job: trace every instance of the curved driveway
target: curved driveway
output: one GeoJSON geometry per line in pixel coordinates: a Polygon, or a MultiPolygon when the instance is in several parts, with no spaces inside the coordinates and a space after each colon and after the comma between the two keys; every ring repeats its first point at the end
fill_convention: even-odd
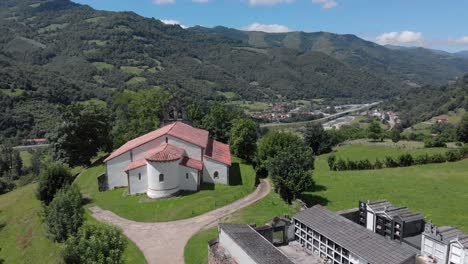
{"type": "Polygon", "coordinates": [[[195,217],[187,219],[169,222],[147,223],[132,221],[121,217],[109,211],[104,210],[96,206],[90,208],[93,217],[100,221],[112,224],[121,228],[126,236],[136,244],[143,253],[149,264],[165,263],[184,263],[184,248],[190,238],[195,234],[202,229],[216,225],[220,219],[265,197],[271,191],[271,184],[267,181],[263,180],[254,192],[228,205],[195,217]]]}

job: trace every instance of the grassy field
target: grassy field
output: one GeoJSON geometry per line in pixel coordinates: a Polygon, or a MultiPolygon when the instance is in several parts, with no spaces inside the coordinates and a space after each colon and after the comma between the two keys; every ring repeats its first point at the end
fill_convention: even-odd
{"type": "Polygon", "coordinates": [[[121,65],[120,70],[126,73],[138,75],[142,73],[145,70],[138,68],[140,67],[128,66],[122,66],[121,65]]]}
{"type": "Polygon", "coordinates": [[[445,118],[447,119],[449,124],[457,125],[461,120],[466,111],[463,109],[456,109],[458,110],[448,112],[447,114],[442,115],[434,117],[427,121],[418,123],[414,125],[410,128],[405,129],[403,133],[404,135],[408,135],[411,132],[416,133],[420,133],[425,135],[429,135],[432,133],[430,129],[431,125],[441,118],[445,118]]]}
{"type": "Polygon", "coordinates": [[[428,153],[429,154],[442,153],[447,151],[447,148],[422,148],[419,144],[410,142],[399,142],[398,144],[394,144],[389,142],[382,143],[384,144],[388,144],[388,146],[383,145],[379,145],[379,143],[371,144],[358,144],[346,145],[342,147],[338,148],[338,150],[335,154],[337,158],[356,160],[369,159],[370,161],[374,161],[377,159],[384,160],[386,156],[397,157],[402,154],[410,154],[414,156],[420,155],[428,153]]]}
{"type": "MultiPolygon", "coordinates": [[[[276,193],[272,192],[265,198],[237,212],[232,215],[221,220],[221,222],[240,223],[249,224],[256,223],[259,227],[270,221],[276,216],[281,216],[285,214],[294,215],[298,210],[297,206],[292,206],[285,203],[276,193]]],[[[217,237],[217,227],[202,231],[191,238],[185,248],[184,256],[185,256],[185,264],[206,264],[208,255],[207,246],[208,241],[217,237]]]]}
{"type": "MultiPolygon", "coordinates": [[[[315,165],[314,178],[318,187],[318,191],[313,193],[306,193],[305,199],[313,203],[320,203],[334,210],[338,210],[356,207],[359,200],[373,200],[386,199],[398,206],[407,206],[414,211],[418,211],[425,215],[428,220],[432,219],[436,225],[453,225],[468,232],[468,204],[463,201],[468,201],[468,160],[450,163],[422,165],[403,168],[394,168],[378,170],[358,171],[346,171],[340,172],[330,171],[327,164],[327,155],[322,155],[317,158],[315,165]]],[[[353,145],[341,148],[335,153],[338,157],[354,159],[368,158],[373,159],[387,155],[397,155],[404,151],[391,148],[372,146],[353,145]]],[[[418,153],[443,151],[443,149],[416,149],[408,152],[414,154],[418,153]]]]}
{"type": "Polygon", "coordinates": [[[111,64],[106,63],[102,62],[94,62],[92,63],[98,70],[102,71],[103,70],[111,70],[114,66],[111,64]]]}
{"type": "Polygon", "coordinates": [[[12,90],[8,89],[0,89],[0,92],[6,95],[11,97],[15,97],[20,96],[24,94],[25,90],[21,89],[16,89],[12,90]]]}
{"type": "Polygon", "coordinates": [[[146,194],[129,196],[127,194],[127,189],[123,188],[104,192],[98,192],[97,177],[104,172],[104,166],[100,165],[90,168],[77,179],[77,183],[81,188],[83,193],[91,197],[94,203],[104,209],[109,210],[125,218],[137,221],[148,222],[152,222],[169,221],[193,217],[223,206],[232,202],[248,194],[254,190],[255,172],[253,168],[238,159],[233,159],[233,163],[230,174],[232,179],[236,182],[234,186],[220,185],[204,185],[201,191],[193,193],[187,193],[174,197],[163,199],[152,200],[147,198],[146,194]]]}
{"type": "MultiPolygon", "coordinates": [[[[40,219],[41,205],[35,196],[36,184],[31,184],[0,196],[0,248],[3,248],[0,252],[0,259],[5,259],[6,263],[59,263],[61,258],[61,245],[51,241],[45,236],[44,227],[40,219]]],[[[134,244],[129,241],[124,257],[127,263],[146,263],[143,254],[138,250],[134,244]]],[[[92,219],[88,214],[87,221],[92,221],[92,219]]]]}

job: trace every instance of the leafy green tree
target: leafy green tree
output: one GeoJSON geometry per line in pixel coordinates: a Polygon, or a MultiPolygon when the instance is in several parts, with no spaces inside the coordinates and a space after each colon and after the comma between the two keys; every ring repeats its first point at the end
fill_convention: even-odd
{"type": "Polygon", "coordinates": [[[50,139],[55,158],[74,166],[79,165],[89,165],[91,158],[95,156],[99,150],[109,150],[111,146],[110,130],[111,128],[111,113],[105,104],[93,102],[88,103],[79,103],[71,105],[65,108],[62,114],[63,122],[59,125],[54,133],[50,137],[50,139]]]}
{"type": "Polygon", "coordinates": [[[231,150],[233,154],[243,159],[250,161],[254,158],[256,150],[257,132],[257,125],[253,120],[245,118],[239,118],[233,120],[231,129],[229,133],[229,142],[231,150]]]}
{"type": "Polygon", "coordinates": [[[392,131],[391,129],[390,135],[390,139],[391,137],[392,142],[396,143],[400,141],[401,139],[401,135],[399,131],[395,129],[393,129],[392,131]]]}
{"type": "Polygon", "coordinates": [[[229,136],[229,132],[231,128],[231,121],[241,115],[234,109],[230,109],[225,105],[216,101],[215,103],[211,104],[209,111],[202,119],[202,127],[210,132],[211,136],[215,139],[219,140],[223,142],[228,142],[229,136]]]}
{"type": "Polygon", "coordinates": [[[113,146],[117,147],[134,138],[159,128],[163,117],[163,113],[172,98],[169,93],[160,88],[152,88],[154,89],[141,90],[137,92],[126,91],[119,93],[113,98],[112,107],[115,113],[115,124],[112,130],[113,142],[113,146]]]}
{"type": "Polygon", "coordinates": [[[83,223],[83,219],[84,211],[82,205],[82,196],[77,186],[73,185],[59,190],[52,201],[46,209],[45,221],[47,232],[50,238],[55,241],[62,242],[76,234],[83,223]]]}
{"type": "Polygon", "coordinates": [[[196,102],[192,102],[194,103],[189,104],[186,110],[188,119],[192,124],[193,126],[197,127],[201,126],[202,120],[205,114],[203,109],[200,103],[196,102]]]}
{"type": "Polygon", "coordinates": [[[124,264],[123,253],[126,247],[126,240],[120,230],[112,226],[99,223],[100,224],[84,224],[79,230],[77,235],[71,237],[66,241],[63,256],[65,264],[93,264],[97,263],[102,264],[124,264]]]}
{"type": "Polygon", "coordinates": [[[376,141],[382,138],[382,129],[380,125],[379,121],[375,120],[373,121],[372,121],[368,128],[367,133],[369,138],[374,139],[372,140],[376,141]]]}
{"type": "Polygon", "coordinates": [[[302,148],[304,145],[304,141],[298,136],[294,134],[274,131],[270,131],[258,141],[257,146],[257,173],[261,176],[266,176],[269,163],[270,159],[276,156],[283,150],[290,146],[293,147],[302,148]]]}
{"type": "Polygon", "coordinates": [[[326,132],[320,123],[307,123],[304,135],[304,140],[307,145],[312,148],[314,155],[320,155],[331,151],[331,143],[330,136],[326,132]]]}
{"type": "Polygon", "coordinates": [[[457,134],[458,138],[461,142],[468,143],[468,113],[465,113],[462,118],[462,119],[459,124],[457,130],[457,134]]]}
{"type": "Polygon", "coordinates": [[[290,203],[295,199],[303,192],[311,189],[314,185],[311,169],[313,168],[314,157],[310,148],[303,146],[299,147],[288,147],[280,151],[277,155],[273,157],[269,163],[268,170],[269,174],[272,178],[275,190],[281,195],[283,199],[290,203]]]}
{"type": "Polygon", "coordinates": [[[73,180],[70,168],[66,164],[60,163],[55,162],[47,165],[41,172],[38,182],[38,187],[37,196],[39,200],[43,201],[44,204],[47,205],[52,201],[56,193],[62,188],[70,184],[73,180]]]}

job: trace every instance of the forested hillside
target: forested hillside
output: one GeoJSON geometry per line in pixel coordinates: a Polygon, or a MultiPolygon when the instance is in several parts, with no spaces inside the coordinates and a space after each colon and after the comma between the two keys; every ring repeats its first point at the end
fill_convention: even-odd
{"type": "Polygon", "coordinates": [[[465,75],[454,84],[438,87],[426,86],[409,90],[394,98],[386,103],[388,107],[392,108],[400,113],[401,119],[404,121],[403,126],[407,127],[413,124],[427,120],[432,117],[446,113],[460,108],[463,109],[468,110],[468,75],[465,75]]]}
{"type": "Polygon", "coordinates": [[[385,79],[389,79],[399,84],[404,83],[413,85],[442,85],[468,72],[468,62],[467,57],[463,58],[463,53],[458,53],[458,57],[448,53],[444,54],[428,49],[420,48],[384,47],[357,37],[353,35],[342,35],[325,32],[315,32],[311,33],[301,32],[275,33],[253,32],[244,31],[223,27],[208,28],[200,27],[195,27],[188,30],[218,36],[224,36],[254,47],[264,48],[271,47],[284,47],[303,52],[318,51],[329,55],[340,61],[359,69],[364,70],[385,79]]]}
{"type": "Polygon", "coordinates": [[[135,91],[159,86],[181,101],[202,100],[225,100],[224,92],[232,92],[236,99],[259,101],[323,98],[344,98],[349,101],[371,101],[391,98],[412,89],[408,84],[426,82],[445,83],[468,70],[468,60],[426,56],[406,55],[350,35],[338,35],[327,33],[306,33],[268,34],[216,28],[212,31],[199,27],[187,30],[177,26],[166,25],[156,19],[145,18],[130,12],[115,12],[97,11],[87,6],[76,4],[68,0],[1,0],[0,8],[0,138],[42,137],[56,124],[60,106],[96,98],[108,102],[112,101],[113,94],[126,90],[135,91]]]}

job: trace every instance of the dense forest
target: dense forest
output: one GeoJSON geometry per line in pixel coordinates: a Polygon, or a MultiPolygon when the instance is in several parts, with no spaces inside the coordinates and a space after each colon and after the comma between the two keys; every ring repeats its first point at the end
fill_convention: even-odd
{"type": "Polygon", "coordinates": [[[229,34],[214,33],[199,27],[187,30],[178,26],[166,25],[157,19],[145,18],[131,12],[112,12],[100,11],[65,0],[1,0],[0,8],[0,138],[44,137],[59,121],[59,114],[64,106],[93,99],[100,99],[110,105],[116,93],[160,87],[179,100],[189,103],[194,100],[201,101],[226,100],[225,92],[233,92],[237,99],[260,101],[324,98],[338,99],[357,102],[390,99],[415,89],[413,85],[425,80],[436,83],[445,83],[468,71],[468,59],[450,59],[421,54],[412,56],[362,40],[354,36],[319,33],[317,40],[306,34],[298,33],[301,37],[300,48],[296,48],[292,45],[273,45],[275,39],[283,38],[282,43],[294,43],[294,35],[265,35],[268,45],[259,45],[238,36],[245,33],[241,31],[228,30],[229,34]],[[332,51],[317,47],[331,47],[332,51]]]}

